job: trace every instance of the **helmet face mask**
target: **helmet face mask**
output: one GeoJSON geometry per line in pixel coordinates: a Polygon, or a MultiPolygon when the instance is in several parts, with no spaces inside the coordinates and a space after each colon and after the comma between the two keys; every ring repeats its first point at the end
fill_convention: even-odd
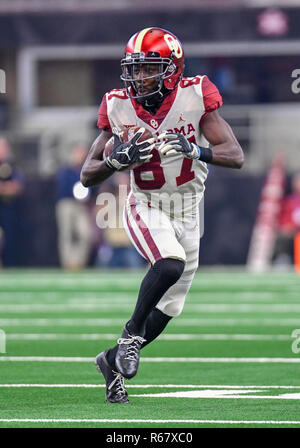
{"type": "Polygon", "coordinates": [[[121,62],[122,73],[121,78],[125,85],[127,91],[130,97],[133,98],[147,97],[152,95],[161,91],[164,80],[173,75],[177,68],[172,64],[172,60],[164,58],[156,59],[158,58],[146,58],[141,61],[140,58],[136,58],[126,57],[121,62]]]}
{"type": "Polygon", "coordinates": [[[129,41],[125,50],[125,56],[121,61],[121,68],[122,72],[121,77],[130,98],[143,99],[160,98],[174,89],[177,85],[183,74],[184,62],[183,51],[180,43],[174,35],[167,31],[159,28],[149,28],[136,33],[129,41]]]}

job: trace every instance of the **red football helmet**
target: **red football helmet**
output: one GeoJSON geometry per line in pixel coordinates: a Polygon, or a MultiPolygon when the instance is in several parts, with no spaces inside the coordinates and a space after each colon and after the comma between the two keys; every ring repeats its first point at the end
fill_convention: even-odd
{"type": "Polygon", "coordinates": [[[182,45],[175,35],[168,31],[157,27],[151,27],[138,32],[131,37],[125,49],[125,56],[121,61],[121,67],[122,71],[121,78],[124,82],[128,95],[132,98],[146,98],[158,93],[162,95],[161,91],[163,86],[168,90],[174,90],[183,75],[184,65],[184,54],[182,45]],[[153,80],[157,81],[157,85],[153,91],[149,92],[144,87],[144,80],[153,80]],[[147,66],[153,69],[147,71],[147,66]],[[139,83],[139,87],[137,89],[137,83],[139,83]]]}

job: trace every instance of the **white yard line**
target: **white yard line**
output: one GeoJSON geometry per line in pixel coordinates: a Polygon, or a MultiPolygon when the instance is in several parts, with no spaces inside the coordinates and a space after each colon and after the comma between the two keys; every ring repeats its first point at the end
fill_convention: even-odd
{"type": "Polygon", "coordinates": [[[0,422],[4,422],[9,423],[9,422],[32,423],[155,423],[159,424],[164,423],[180,423],[203,424],[228,424],[232,425],[241,424],[260,424],[283,425],[299,425],[300,421],[294,420],[210,420],[188,419],[95,419],[65,419],[46,418],[42,419],[0,419],[0,422]]]}
{"type": "MultiPolygon", "coordinates": [[[[19,289],[24,286],[29,287],[34,290],[37,287],[42,287],[54,289],[54,288],[69,289],[73,290],[79,288],[86,287],[87,289],[93,287],[99,287],[99,290],[105,286],[106,287],[111,286],[114,290],[116,286],[116,275],[109,277],[100,277],[96,275],[88,277],[84,276],[62,277],[58,275],[52,277],[48,275],[46,276],[36,276],[30,277],[30,276],[14,278],[2,277],[1,275],[1,288],[19,289]]],[[[140,278],[134,277],[131,278],[127,276],[123,277],[118,275],[118,279],[117,286],[128,286],[137,285],[142,279],[145,273],[140,278]]]]}
{"type": "Polygon", "coordinates": [[[300,358],[292,358],[272,357],[274,358],[266,357],[254,357],[250,358],[234,357],[185,357],[187,358],[181,357],[163,357],[147,358],[145,357],[140,359],[143,362],[179,362],[185,362],[190,363],[194,362],[205,363],[300,363],[300,358]]]}
{"type": "MultiPolygon", "coordinates": [[[[259,357],[261,358],[255,357],[217,357],[142,357],[140,362],[156,363],[160,362],[165,363],[300,363],[300,358],[259,357]]],[[[64,357],[60,356],[56,357],[48,356],[0,356],[0,362],[72,362],[94,362],[95,357],[64,357]]]]}
{"type": "MultiPolygon", "coordinates": [[[[1,287],[15,290],[24,287],[29,287],[33,290],[38,287],[48,287],[52,289],[56,288],[69,289],[98,287],[100,291],[104,287],[112,287],[113,290],[116,285],[115,280],[116,274],[109,276],[100,276],[96,274],[91,276],[75,276],[65,277],[58,274],[53,276],[47,275],[48,276],[39,275],[22,277],[18,275],[17,282],[15,277],[6,277],[1,275],[1,287]]],[[[258,289],[259,287],[274,288],[278,286],[286,289],[299,288],[300,280],[295,274],[290,276],[281,276],[277,274],[268,277],[250,276],[252,275],[239,276],[234,273],[230,275],[197,275],[193,281],[193,287],[197,287],[201,289],[205,287],[213,288],[220,291],[225,287],[231,286],[234,289],[239,288],[244,291],[252,287],[258,289]]],[[[138,286],[147,271],[140,273],[139,278],[135,275],[131,276],[124,274],[124,276],[118,274],[118,286],[138,286]]]]}
{"type": "MultiPolygon", "coordinates": [[[[0,312],[13,312],[17,313],[40,312],[46,312],[59,313],[63,311],[86,311],[86,312],[98,310],[104,311],[121,310],[128,311],[129,302],[121,303],[114,303],[112,300],[110,303],[106,303],[100,300],[96,303],[85,303],[84,300],[80,303],[61,304],[57,303],[49,304],[4,304],[0,304],[0,312]]],[[[187,303],[185,306],[185,311],[190,312],[195,311],[209,313],[282,313],[300,313],[300,304],[224,304],[193,304],[187,303]]]]}
{"type": "MultiPolygon", "coordinates": [[[[283,292],[270,292],[266,293],[262,291],[246,292],[232,292],[228,293],[226,292],[204,291],[198,291],[189,292],[186,304],[188,304],[190,300],[195,304],[201,304],[205,300],[210,302],[214,301],[220,303],[224,302],[233,303],[238,303],[247,301],[254,302],[273,302],[278,301],[282,302],[283,292]]],[[[124,297],[130,300],[130,302],[136,301],[136,293],[125,293],[120,292],[111,294],[111,301],[119,300],[121,303],[124,297]]],[[[70,298],[68,302],[81,303],[85,300],[96,303],[105,298],[100,291],[95,297],[90,297],[85,299],[81,297],[70,298]]],[[[288,291],[284,293],[284,299],[295,300],[296,305],[298,303],[299,295],[299,291],[288,291]]],[[[62,301],[64,299],[65,293],[63,293],[62,301]]],[[[106,297],[108,293],[106,291],[105,296],[106,297]]]]}
{"type": "Polygon", "coordinates": [[[219,340],[242,341],[263,341],[286,340],[291,340],[291,335],[285,335],[281,334],[281,335],[276,334],[276,335],[265,334],[261,335],[257,334],[163,334],[158,337],[158,339],[163,340],[169,340],[173,341],[184,340],[219,340]]]}
{"type": "Polygon", "coordinates": [[[104,303],[100,301],[96,304],[97,303],[84,303],[84,300],[83,303],[79,304],[74,303],[66,304],[55,303],[51,304],[18,304],[0,305],[0,312],[24,313],[41,312],[61,313],[63,311],[67,311],[69,312],[74,311],[87,312],[99,310],[109,312],[119,310],[123,310],[128,312],[129,306],[129,302],[121,303],[104,303]]]}
{"type": "MultiPolygon", "coordinates": [[[[160,340],[173,341],[196,340],[209,340],[213,341],[217,340],[242,341],[281,341],[292,340],[291,335],[277,334],[232,334],[163,334],[156,338],[160,340]]],[[[56,340],[80,340],[84,341],[99,340],[112,340],[120,337],[118,333],[113,334],[107,333],[103,334],[99,333],[83,334],[70,334],[48,333],[6,333],[6,340],[37,340],[41,341],[56,340]]]]}
{"type": "MultiPolygon", "coordinates": [[[[102,291],[99,287],[99,291],[95,292],[81,291],[83,292],[65,291],[55,291],[50,292],[44,291],[0,291],[0,300],[4,306],[21,304],[27,301],[36,304],[51,302],[50,304],[94,304],[98,305],[102,303],[113,304],[135,303],[137,292],[120,291],[116,292],[111,291],[102,291]]],[[[231,304],[239,303],[247,301],[262,304],[262,302],[272,302],[275,306],[274,302],[278,301],[282,302],[283,296],[285,300],[295,301],[295,305],[299,305],[298,301],[300,284],[296,290],[288,290],[284,292],[259,290],[251,291],[235,291],[231,292],[221,291],[190,291],[187,300],[186,305],[191,304],[188,302],[192,301],[191,305],[203,305],[202,301],[209,301],[210,305],[215,306],[219,303],[231,304]],[[218,302],[213,305],[212,301],[218,302]]],[[[278,306],[285,306],[285,303],[279,303],[278,306]]]]}
{"type": "MultiPolygon", "coordinates": [[[[142,389],[157,388],[188,389],[208,389],[206,388],[222,389],[226,388],[227,389],[300,389],[300,386],[280,385],[281,386],[275,385],[257,385],[259,386],[253,385],[248,386],[244,385],[191,385],[169,384],[126,384],[126,388],[142,389]]],[[[0,388],[106,388],[105,384],[41,384],[37,383],[33,384],[27,384],[19,383],[15,384],[0,384],[0,388]]]]}
{"type": "Polygon", "coordinates": [[[276,395],[260,395],[261,392],[265,392],[268,390],[246,389],[238,390],[226,389],[222,390],[206,389],[204,390],[180,391],[172,392],[154,393],[134,394],[130,396],[134,397],[157,398],[172,398],[195,399],[235,399],[278,400],[300,400],[300,393],[288,393],[276,395]],[[260,393],[257,395],[245,395],[249,393],[260,393]]]}
{"type": "Polygon", "coordinates": [[[84,319],[76,318],[35,318],[2,318],[0,321],[0,327],[7,326],[71,326],[99,326],[124,325],[124,319],[118,318],[82,318],[84,319]]]}
{"type": "MultiPolygon", "coordinates": [[[[171,323],[174,326],[215,326],[213,327],[222,326],[287,326],[292,326],[295,328],[300,328],[300,318],[282,318],[278,316],[278,318],[263,318],[259,317],[255,318],[184,318],[173,319],[171,323]]],[[[34,318],[0,318],[0,327],[23,326],[56,326],[75,326],[79,327],[90,326],[101,326],[124,325],[124,319],[118,318],[34,318]]]]}
{"type": "MultiPolygon", "coordinates": [[[[159,388],[165,390],[161,392],[142,393],[130,395],[134,397],[170,398],[197,399],[233,399],[284,400],[300,400],[300,393],[294,391],[300,388],[300,386],[240,386],[219,386],[201,385],[197,386],[187,385],[127,385],[125,386],[134,389],[154,389],[159,388]],[[293,390],[289,393],[282,393],[283,389],[293,390]],[[166,392],[167,388],[176,389],[176,391],[166,392]],[[277,395],[274,395],[274,390],[277,390],[277,395]],[[265,394],[261,395],[263,391],[265,394]]],[[[79,389],[105,388],[105,384],[17,384],[0,384],[0,390],[3,388],[75,388],[79,389]]]]}
{"type": "Polygon", "coordinates": [[[236,313],[237,312],[242,313],[246,313],[250,312],[255,313],[269,313],[300,312],[300,304],[290,304],[286,303],[282,304],[229,304],[225,303],[221,304],[188,304],[187,302],[185,309],[187,310],[203,312],[223,313],[228,312],[236,313]]]}
{"type": "MultiPolygon", "coordinates": [[[[22,304],[27,301],[32,305],[38,304],[46,302],[51,302],[50,305],[71,303],[78,304],[90,303],[93,304],[110,303],[128,303],[135,302],[136,298],[136,294],[127,292],[115,292],[101,291],[93,293],[89,292],[75,293],[71,291],[51,292],[32,291],[30,292],[20,292],[10,291],[8,292],[0,292],[0,300],[3,306],[15,304],[16,305],[22,304]],[[4,299],[7,303],[3,303],[4,299]]],[[[265,300],[262,297],[261,300],[265,300]]]]}
{"type": "Polygon", "coordinates": [[[16,340],[20,341],[29,340],[33,341],[34,340],[44,341],[59,340],[80,340],[84,341],[85,340],[89,341],[94,340],[112,340],[120,337],[120,334],[79,334],[59,334],[55,333],[47,334],[40,333],[40,334],[16,333],[9,333],[5,335],[7,340],[16,340]]]}
{"type": "MultiPolygon", "coordinates": [[[[37,290],[27,291],[18,291],[14,290],[4,291],[0,290],[0,299],[10,298],[9,300],[16,298],[17,299],[37,299],[42,296],[43,299],[53,299],[62,298],[73,299],[80,301],[83,299],[99,301],[106,297],[113,297],[115,301],[120,297],[128,296],[133,298],[135,295],[135,291],[104,291],[100,288],[99,290],[91,292],[92,291],[41,291],[37,290]]],[[[263,289],[256,289],[252,291],[215,291],[212,287],[212,290],[203,291],[200,289],[195,291],[193,290],[189,291],[188,296],[197,298],[199,295],[210,298],[215,297],[227,300],[233,297],[235,299],[251,299],[255,296],[259,296],[260,300],[268,299],[276,297],[283,298],[283,293],[279,291],[266,291],[263,289]]],[[[284,299],[290,292],[294,295],[297,291],[292,289],[284,292],[284,299]]]]}

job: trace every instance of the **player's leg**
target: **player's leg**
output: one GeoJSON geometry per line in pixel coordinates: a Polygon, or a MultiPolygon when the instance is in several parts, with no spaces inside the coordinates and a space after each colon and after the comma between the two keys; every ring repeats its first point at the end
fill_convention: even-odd
{"type": "Polygon", "coordinates": [[[123,376],[118,372],[112,369],[107,359],[107,351],[104,351],[96,357],[95,363],[99,372],[103,374],[106,382],[106,401],[113,403],[129,403],[127,392],[125,388],[123,376]]]}
{"type": "MultiPolygon", "coordinates": [[[[189,272],[190,259],[187,256],[187,260],[185,270],[173,289],[170,288],[157,306],[150,313],[146,322],[145,337],[144,335],[145,340],[141,348],[145,347],[157,338],[164,330],[172,318],[178,315],[182,309],[188,292],[192,283],[193,277],[189,272]],[[170,312],[170,306],[172,303],[173,315],[165,314],[170,312]],[[161,310],[157,307],[161,307],[161,310]],[[177,292],[177,287],[179,288],[177,292]]],[[[195,272],[198,264],[198,260],[193,263],[194,265],[191,271],[195,272]]]]}
{"type": "Polygon", "coordinates": [[[137,371],[139,360],[139,352],[145,339],[136,332],[141,332],[144,336],[145,330],[145,323],[156,304],[164,294],[178,279],[182,273],[185,265],[182,261],[169,258],[159,260],[150,268],[141,285],[137,302],[133,315],[123,330],[122,336],[118,341],[118,348],[115,359],[115,363],[118,370],[127,378],[133,377],[137,371]]]}
{"type": "Polygon", "coordinates": [[[125,377],[130,378],[135,375],[138,367],[139,357],[139,351],[142,344],[146,341],[143,337],[145,333],[145,325],[148,318],[153,309],[167,290],[175,284],[181,276],[184,269],[185,257],[185,253],[182,247],[178,242],[173,228],[169,218],[157,209],[149,208],[145,203],[136,205],[129,205],[125,211],[126,228],[133,243],[142,255],[148,259],[152,264],[141,285],[137,302],[135,309],[131,318],[125,327],[122,336],[118,341],[118,346],[108,351],[108,359],[112,366],[115,358],[115,366],[125,377]]]}
{"type": "Polygon", "coordinates": [[[155,307],[148,316],[145,327],[145,337],[144,335],[145,342],[143,343],[141,348],[143,348],[157,338],[163,331],[169,322],[172,318],[172,316],[169,316],[161,311],[156,307],[155,307]]]}
{"type": "Polygon", "coordinates": [[[183,227],[183,230],[178,238],[178,241],[185,250],[186,260],[184,272],[174,286],[170,287],[161,299],[155,308],[153,308],[146,321],[145,332],[144,336],[145,342],[143,342],[141,349],[143,348],[158,337],[163,331],[172,317],[178,316],[182,310],[195,273],[198,266],[200,237],[199,222],[199,218],[197,217],[183,227]]]}
{"type": "Polygon", "coordinates": [[[163,331],[172,318],[179,315],[182,310],[186,297],[192,283],[193,277],[198,265],[198,261],[199,243],[197,243],[198,239],[198,229],[191,240],[190,235],[187,237],[186,232],[179,241],[185,249],[187,261],[186,262],[184,272],[174,287],[171,287],[162,298],[155,308],[150,313],[146,322],[146,328],[144,337],[146,341],[143,343],[141,348],[143,348],[157,338],[163,331]]]}
{"type": "Polygon", "coordinates": [[[182,274],[184,269],[184,262],[180,260],[169,258],[164,258],[157,261],[148,271],[141,284],[137,301],[134,311],[129,321],[126,326],[128,330],[131,334],[138,335],[144,337],[145,333],[145,327],[146,321],[150,313],[168,289],[176,283],[182,274]]]}
{"type": "Polygon", "coordinates": [[[135,334],[143,336],[145,332],[145,322],[151,311],[169,288],[178,281],[183,272],[186,255],[182,247],[178,242],[176,234],[169,217],[156,208],[151,208],[145,203],[137,205],[133,203],[129,203],[125,210],[124,218],[126,230],[138,251],[140,247],[144,251],[144,255],[152,265],[142,282],[136,306],[133,314],[128,324],[128,328],[135,334]]]}
{"type": "MultiPolygon", "coordinates": [[[[128,324],[136,317],[143,316],[139,323],[143,325],[144,342],[143,340],[141,347],[143,347],[148,344],[158,336],[163,330],[172,317],[165,314],[156,308],[155,307],[156,302],[158,302],[168,287],[164,273],[164,269],[160,269],[162,263],[176,262],[179,260],[164,259],[157,262],[148,272],[144,278],[140,288],[138,299],[133,315],[130,321],[126,324],[126,328],[130,334],[136,334],[128,324]],[[156,270],[158,274],[156,276],[156,270]]],[[[107,358],[113,369],[117,369],[115,365],[115,359],[118,348],[118,344],[115,347],[107,351],[107,358]]],[[[177,276],[174,269],[174,273],[170,277],[176,280],[177,276]]],[[[182,270],[181,266],[179,264],[178,276],[182,270]]],[[[179,262],[184,267],[183,263],[179,262]]]]}

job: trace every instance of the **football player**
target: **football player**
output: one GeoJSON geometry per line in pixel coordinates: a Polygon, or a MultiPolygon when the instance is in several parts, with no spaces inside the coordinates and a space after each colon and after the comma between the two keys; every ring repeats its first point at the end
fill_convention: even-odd
{"type": "Polygon", "coordinates": [[[126,169],[138,162],[145,162],[131,170],[131,190],[128,196],[124,214],[124,224],[131,241],[142,256],[148,260],[151,266],[141,284],[135,308],[115,346],[99,354],[96,358],[96,364],[106,379],[106,400],[113,403],[128,403],[128,397],[124,384],[124,378],[132,378],[137,372],[141,349],[155,339],[164,329],[170,320],[181,313],[198,264],[199,241],[200,237],[198,215],[198,206],[204,192],[204,183],[208,172],[207,163],[232,168],[241,168],[244,159],[243,152],[229,125],[219,115],[218,110],[222,104],[222,99],[216,86],[204,75],[187,78],[183,77],[184,65],[184,54],[182,45],[175,35],[161,28],[151,27],[138,32],[131,37],[126,47],[124,57],[121,61],[121,75],[125,88],[112,90],[104,95],[99,111],[98,126],[102,131],[93,144],[82,169],[81,180],[84,186],[99,185],[116,171],[126,169]],[[128,142],[121,142],[119,132],[131,126],[141,127],[128,142]],[[111,153],[103,160],[104,145],[114,134],[114,145],[111,153]],[[143,141],[142,136],[146,128],[156,137],[143,141]],[[169,202],[161,201],[162,196],[171,198],[175,192],[177,200],[173,200],[172,209],[169,202]]]}

